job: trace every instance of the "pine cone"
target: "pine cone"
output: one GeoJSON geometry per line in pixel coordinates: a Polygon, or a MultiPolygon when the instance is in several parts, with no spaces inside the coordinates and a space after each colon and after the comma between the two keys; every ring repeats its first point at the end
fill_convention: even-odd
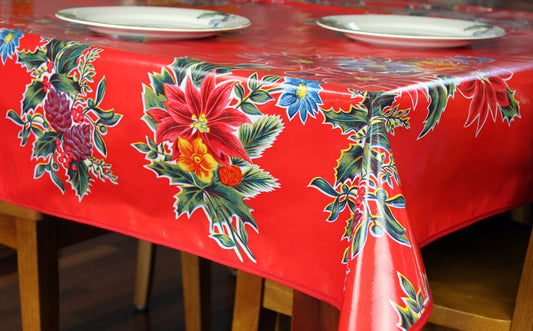
{"type": "Polygon", "coordinates": [[[70,128],[64,135],[64,140],[63,140],[65,151],[70,154],[73,161],[78,162],[87,158],[92,155],[92,150],[93,146],[91,140],[91,125],[86,123],[80,125],[76,125],[70,128]]]}
{"type": "Polygon", "coordinates": [[[68,95],[59,91],[51,90],[48,94],[44,107],[45,113],[46,118],[51,126],[54,130],[60,133],[64,133],[71,127],[72,123],[72,119],[70,107],[70,101],[68,95]]]}

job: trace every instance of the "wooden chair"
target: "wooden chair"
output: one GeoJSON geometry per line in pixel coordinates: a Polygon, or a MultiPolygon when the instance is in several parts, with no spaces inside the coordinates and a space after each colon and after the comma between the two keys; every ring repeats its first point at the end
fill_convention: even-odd
{"type": "MultiPolygon", "coordinates": [[[[207,260],[189,253],[181,252],[181,271],[183,292],[183,296],[185,311],[185,323],[187,331],[205,331],[210,330],[211,293],[210,284],[210,264],[207,260]]],[[[148,241],[138,240],[138,247],[136,277],[134,295],[134,304],[136,308],[141,311],[147,309],[151,285],[152,271],[156,256],[155,252],[156,246],[148,241]]]]}
{"type": "Polygon", "coordinates": [[[58,275],[57,248],[101,234],[104,231],[74,222],[69,222],[42,214],[35,211],[0,201],[0,243],[16,250],[17,254],[22,324],[23,330],[50,331],[55,331],[59,329],[58,275]]]}
{"type": "Polygon", "coordinates": [[[533,330],[533,243],[530,239],[532,233],[531,226],[517,223],[500,216],[488,219],[446,236],[421,249],[434,302],[433,311],[429,319],[430,323],[460,330],[499,331],[526,331],[533,330]]]}
{"type": "Polygon", "coordinates": [[[239,270],[237,276],[232,331],[246,331],[274,329],[279,331],[292,329],[294,331],[334,331],[338,330],[339,310],[333,306],[273,281],[239,270]]]}

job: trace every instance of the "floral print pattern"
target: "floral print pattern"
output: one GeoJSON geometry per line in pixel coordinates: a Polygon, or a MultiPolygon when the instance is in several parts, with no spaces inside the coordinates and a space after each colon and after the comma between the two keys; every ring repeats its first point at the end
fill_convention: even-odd
{"type": "Polygon", "coordinates": [[[253,159],[261,157],[263,151],[269,148],[283,129],[282,120],[276,116],[263,115],[257,106],[273,99],[271,92],[277,89],[269,87],[281,77],[266,77],[261,80],[251,79],[246,86],[238,81],[223,78],[232,69],[217,67],[191,59],[177,59],[168,68],[164,68],[161,74],[152,74],[151,79],[152,85],[144,90],[143,99],[146,106],[144,120],[154,133],[152,137],[146,137],[146,142],[134,142],[135,148],[144,155],[149,162],[147,167],[161,177],[166,177],[178,190],[176,197],[176,216],[189,215],[202,208],[210,223],[210,237],[216,241],[220,247],[234,251],[238,258],[243,260],[245,255],[255,263],[255,257],[248,244],[248,228],[259,231],[259,227],[245,201],[263,192],[271,191],[278,187],[276,179],[253,163],[253,159]],[[200,71],[200,67],[209,71],[200,71]]]}
{"type": "MultiPolygon", "coordinates": [[[[99,107],[105,95],[106,85],[105,78],[100,79],[94,91],[92,86],[96,72],[93,64],[102,50],[73,42],[53,39],[45,41],[44,45],[32,51],[4,48],[3,56],[9,57],[13,56],[20,65],[26,68],[31,79],[24,93],[20,111],[11,110],[7,111],[7,117],[22,128],[19,133],[21,147],[33,140],[33,159],[39,160],[35,167],[35,178],[41,178],[46,172],[52,181],[62,192],[66,192],[65,181],[69,183],[80,201],[90,192],[91,182],[97,178],[117,184],[117,176],[113,174],[110,165],[96,155],[106,158],[107,148],[103,138],[109,128],[118,124],[123,115],[99,107]]],[[[4,43],[10,35],[11,45],[18,45],[18,40],[24,36],[20,32],[12,30],[1,30],[0,35],[4,35],[4,43]]]]}

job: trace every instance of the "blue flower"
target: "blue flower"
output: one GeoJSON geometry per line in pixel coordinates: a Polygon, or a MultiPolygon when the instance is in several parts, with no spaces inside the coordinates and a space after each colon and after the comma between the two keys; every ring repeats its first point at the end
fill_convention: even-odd
{"type": "Polygon", "coordinates": [[[277,105],[283,107],[287,107],[287,113],[291,121],[295,115],[299,112],[301,121],[305,124],[308,115],[314,118],[316,113],[318,113],[318,105],[322,105],[322,101],[319,95],[319,91],[322,89],[319,82],[303,79],[298,79],[287,77],[283,85],[283,93],[278,101],[277,105]]]}
{"type": "Polygon", "coordinates": [[[19,40],[23,35],[23,31],[18,30],[14,29],[15,30],[2,29],[0,32],[0,52],[2,59],[2,63],[5,64],[5,62],[8,57],[11,58],[14,53],[15,53],[16,49],[19,45],[19,40]]]}

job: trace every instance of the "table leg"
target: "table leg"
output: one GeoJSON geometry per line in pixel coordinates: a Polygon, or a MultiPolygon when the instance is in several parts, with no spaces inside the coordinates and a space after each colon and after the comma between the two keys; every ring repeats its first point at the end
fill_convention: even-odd
{"type": "Polygon", "coordinates": [[[530,237],[523,268],[520,281],[511,324],[511,331],[533,330],[533,231],[530,237]]]}
{"type": "Polygon", "coordinates": [[[238,270],[235,294],[235,298],[232,331],[240,331],[257,330],[259,326],[259,318],[262,304],[261,303],[263,288],[263,278],[240,270],[238,270]]]}
{"type": "Polygon", "coordinates": [[[154,245],[148,241],[138,240],[136,275],[134,293],[134,304],[136,309],[140,310],[144,310],[146,309],[151,286],[151,279],[153,271],[154,259],[154,245]]]}
{"type": "Polygon", "coordinates": [[[292,325],[292,331],[336,331],[338,328],[340,313],[338,309],[322,301],[297,291],[293,291],[292,325]]]}
{"type": "Polygon", "coordinates": [[[211,297],[210,274],[210,266],[209,261],[192,254],[181,252],[181,265],[183,292],[185,311],[185,322],[187,331],[201,331],[210,330],[211,297]]]}
{"type": "Polygon", "coordinates": [[[51,221],[16,218],[16,228],[17,252],[21,310],[23,330],[55,331],[59,329],[59,305],[58,274],[57,253],[55,224],[51,221]]]}

